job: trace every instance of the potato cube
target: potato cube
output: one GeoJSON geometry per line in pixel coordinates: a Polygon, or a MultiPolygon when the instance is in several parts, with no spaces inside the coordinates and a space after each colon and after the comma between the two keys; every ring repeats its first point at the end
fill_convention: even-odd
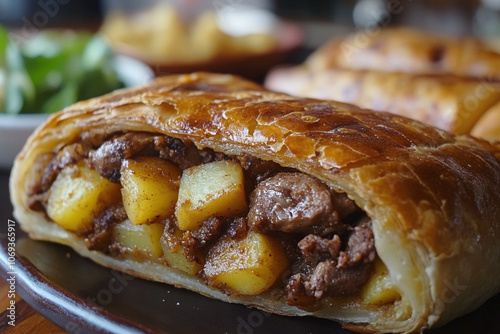
{"type": "Polygon", "coordinates": [[[250,231],[244,239],[238,239],[224,238],[218,241],[210,250],[207,256],[207,260],[204,267],[204,271],[209,280],[216,286],[228,288],[233,292],[244,295],[256,295],[265,291],[272,286],[287,268],[289,263],[283,246],[276,240],[269,236],[251,231],[250,231]]]}
{"type": "Polygon", "coordinates": [[[49,195],[47,207],[47,214],[52,220],[66,229],[72,231],[83,231],[91,229],[93,220],[96,215],[107,206],[117,202],[121,200],[120,189],[120,185],[111,182],[99,175],[97,171],[91,169],[82,162],[77,165],[65,167],[59,174],[49,190],[49,195]]]}
{"type": "Polygon", "coordinates": [[[158,223],[135,225],[127,221],[124,222],[116,225],[113,229],[112,235],[113,241],[118,243],[122,246],[128,248],[133,251],[137,251],[146,255],[156,258],[162,257],[162,250],[160,242],[164,227],[164,224],[158,223]]]}
{"type": "Polygon", "coordinates": [[[247,209],[244,187],[244,179],[242,167],[236,162],[223,160],[189,168],[184,171],[181,178],[179,192],[179,196],[175,213],[177,220],[178,227],[182,230],[193,230],[198,228],[201,222],[213,215],[223,217],[228,217],[244,213],[247,209]]]}
{"type": "Polygon", "coordinates": [[[123,187],[122,192],[124,206],[128,217],[132,224],[145,224],[156,222],[161,219],[166,218],[174,213],[175,205],[177,199],[181,172],[177,166],[165,160],[155,157],[138,157],[140,158],[126,160],[122,165],[120,181],[123,187]]]}
{"type": "Polygon", "coordinates": [[[367,303],[376,305],[385,304],[391,303],[401,298],[397,288],[393,285],[388,272],[387,268],[381,260],[377,258],[375,265],[375,272],[366,284],[361,292],[363,300],[367,303]]]}
{"type": "Polygon", "coordinates": [[[182,244],[182,231],[177,228],[174,235],[165,232],[161,239],[161,245],[163,252],[164,257],[170,267],[183,271],[189,274],[194,275],[198,273],[203,267],[202,263],[203,259],[201,254],[198,254],[197,261],[191,261],[187,259],[184,253],[184,247],[182,244]]]}

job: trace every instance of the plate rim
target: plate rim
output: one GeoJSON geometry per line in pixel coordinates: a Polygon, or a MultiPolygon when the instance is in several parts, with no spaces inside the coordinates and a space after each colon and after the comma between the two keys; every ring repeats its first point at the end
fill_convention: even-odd
{"type": "MultiPolygon", "coordinates": [[[[103,308],[92,306],[84,300],[66,291],[62,288],[58,288],[48,280],[44,279],[42,274],[30,261],[15,254],[15,270],[13,273],[16,279],[15,282],[16,291],[23,300],[44,317],[54,323],[67,332],[73,332],[70,327],[78,328],[77,333],[91,333],[95,334],[112,333],[122,333],[126,334],[145,333],[155,333],[153,331],[129,320],[119,315],[113,313],[103,308]],[[100,321],[90,322],[83,319],[92,319],[97,316],[100,321]]],[[[3,279],[7,279],[10,275],[6,239],[0,241],[0,275],[3,279]]],[[[20,232],[16,231],[16,239],[24,237],[28,237],[24,231],[20,232]]]]}

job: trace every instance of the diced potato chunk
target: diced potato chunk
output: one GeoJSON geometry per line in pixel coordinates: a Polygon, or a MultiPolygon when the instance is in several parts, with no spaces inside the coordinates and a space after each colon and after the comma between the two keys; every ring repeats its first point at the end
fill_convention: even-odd
{"type": "Polygon", "coordinates": [[[138,251],[152,257],[157,258],[162,257],[162,250],[160,242],[164,227],[164,224],[159,223],[135,225],[130,223],[129,221],[125,221],[125,222],[118,224],[114,227],[112,235],[113,241],[118,243],[122,246],[128,248],[133,251],[138,251]]]}
{"type": "Polygon", "coordinates": [[[375,272],[366,284],[363,289],[361,293],[363,299],[366,303],[370,304],[374,304],[378,305],[391,303],[401,298],[399,293],[396,287],[392,283],[387,268],[381,260],[377,258],[375,265],[375,272]]]}
{"type": "Polygon", "coordinates": [[[160,219],[165,218],[173,214],[178,195],[179,183],[181,172],[178,167],[171,163],[156,157],[138,157],[140,158],[126,160],[123,164],[121,171],[121,176],[120,181],[123,187],[122,192],[124,206],[128,217],[131,223],[136,225],[140,224],[156,222],[160,219]]]}
{"type": "Polygon", "coordinates": [[[117,202],[121,200],[120,189],[120,185],[111,182],[99,175],[97,171],[91,169],[82,162],[77,165],[67,167],[62,169],[50,189],[47,207],[47,214],[52,220],[66,229],[72,231],[84,231],[90,229],[95,215],[109,205],[117,202]]]}
{"type": "Polygon", "coordinates": [[[165,258],[169,266],[173,268],[178,269],[187,273],[193,275],[197,274],[203,267],[203,259],[200,253],[196,258],[197,261],[191,261],[186,258],[184,251],[184,246],[181,244],[182,240],[182,230],[177,229],[174,235],[169,235],[171,234],[165,232],[161,240],[161,245],[163,252],[165,258]]]}
{"type": "Polygon", "coordinates": [[[244,187],[244,179],[242,167],[238,163],[231,161],[218,161],[189,168],[183,171],[179,191],[179,196],[175,211],[178,227],[182,230],[193,230],[198,228],[200,223],[212,215],[223,217],[227,217],[244,213],[247,209],[244,187]]]}
{"type": "Polygon", "coordinates": [[[245,238],[237,240],[229,238],[224,238],[218,241],[209,252],[206,263],[204,267],[204,271],[209,280],[216,286],[229,288],[233,292],[244,295],[256,295],[269,289],[288,267],[288,261],[283,246],[276,240],[269,236],[251,231],[250,230],[245,238]]]}

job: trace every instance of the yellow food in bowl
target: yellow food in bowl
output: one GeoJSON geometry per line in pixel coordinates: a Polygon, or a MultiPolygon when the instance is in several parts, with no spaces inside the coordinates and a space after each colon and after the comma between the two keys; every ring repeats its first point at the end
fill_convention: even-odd
{"type": "Polygon", "coordinates": [[[216,11],[207,11],[198,16],[196,20],[190,23],[184,20],[174,6],[166,4],[160,4],[133,15],[128,15],[119,11],[111,12],[106,18],[101,30],[113,46],[130,52],[149,62],[174,63],[196,63],[210,61],[215,59],[236,57],[246,55],[267,53],[276,48],[277,42],[275,37],[268,33],[254,33],[242,36],[232,36],[223,32],[219,27],[216,11]]]}

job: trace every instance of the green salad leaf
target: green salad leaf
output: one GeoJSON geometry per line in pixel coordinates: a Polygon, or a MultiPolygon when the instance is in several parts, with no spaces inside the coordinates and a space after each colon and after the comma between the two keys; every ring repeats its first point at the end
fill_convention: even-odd
{"type": "Polygon", "coordinates": [[[13,114],[22,113],[52,113],[78,101],[101,95],[125,86],[120,80],[113,65],[114,55],[108,44],[99,36],[80,32],[47,30],[40,33],[24,43],[16,43],[9,39],[7,31],[0,27],[0,75],[4,72],[3,86],[0,76],[0,91],[4,90],[3,100],[0,92],[0,111],[13,114]]]}
{"type": "Polygon", "coordinates": [[[12,114],[16,114],[21,112],[25,109],[29,111],[29,107],[33,105],[36,96],[35,89],[25,68],[23,56],[17,45],[10,43],[7,46],[5,54],[6,64],[6,81],[5,90],[6,94],[5,101],[5,112],[12,114]]]}
{"type": "Polygon", "coordinates": [[[4,67],[5,65],[5,51],[9,40],[7,31],[2,27],[0,25],[0,67],[4,67]]]}

